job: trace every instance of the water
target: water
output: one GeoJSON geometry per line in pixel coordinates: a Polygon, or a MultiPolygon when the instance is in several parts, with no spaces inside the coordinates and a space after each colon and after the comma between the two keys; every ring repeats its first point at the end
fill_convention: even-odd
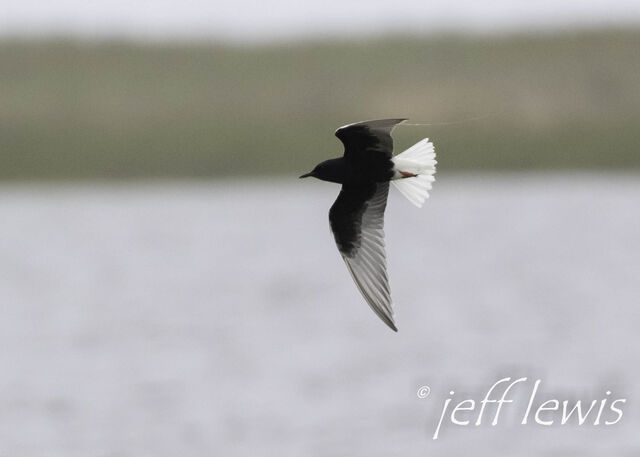
{"type": "Polygon", "coordinates": [[[362,301],[338,255],[328,228],[327,211],[338,191],[332,184],[297,181],[34,186],[4,185],[0,193],[0,302],[3,308],[0,323],[0,456],[280,456],[397,455],[628,456],[640,454],[638,365],[640,276],[640,182],[637,175],[531,175],[441,176],[427,205],[418,211],[396,194],[390,196],[386,227],[390,275],[399,333],[390,332],[362,301]],[[538,403],[552,398],[584,401],[626,398],[621,419],[616,425],[519,425],[534,379],[542,379],[538,403]],[[489,425],[496,407],[488,403],[485,422],[464,427],[445,422],[436,441],[432,439],[444,401],[452,389],[456,399],[473,398],[479,403],[495,380],[527,376],[528,380],[513,388],[515,403],[507,404],[497,426],[489,425]],[[419,400],[415,393],[421,385],[431,386],[431,396],[419,400]]]}

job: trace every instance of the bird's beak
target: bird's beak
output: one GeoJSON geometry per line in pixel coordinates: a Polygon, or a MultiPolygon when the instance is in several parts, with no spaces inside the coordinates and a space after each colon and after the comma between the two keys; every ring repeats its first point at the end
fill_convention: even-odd
{"type": "Polygon", "coordinates": [[[312,172],[310,172],[305,174],[304,174],[299,177],[301,180],[301,178],[305,178],[308,177],[313,176],[312,172]]]}

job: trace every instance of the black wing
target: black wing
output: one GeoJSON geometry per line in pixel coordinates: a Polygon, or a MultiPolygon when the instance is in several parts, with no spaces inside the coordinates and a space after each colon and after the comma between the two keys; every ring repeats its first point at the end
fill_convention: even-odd
{"type": "Polygon", "coordinates": [[[387,158],[391,158],[393,149],[393,140],[391,136],[391,132],[396,125],[405,121],[407,119],[384,119],[380,120],[373,120],[356,123],[343,126],[337,129],[335,134],[342,142],[345,148],[344,157],[357,156],[365,152],[375,152],[380,153],[387,158]]]}
{"type": "Polygon", "coordinates": [[[329,214],[330,224],[339,250],[355,283],[372,310],[393,330],[397,331],[393,317],[392,303],[386,267],[386,256],[384,238],[384,217],[389,187],[388,181],[363,187],[351,188],[344,185],[329,214]]]}

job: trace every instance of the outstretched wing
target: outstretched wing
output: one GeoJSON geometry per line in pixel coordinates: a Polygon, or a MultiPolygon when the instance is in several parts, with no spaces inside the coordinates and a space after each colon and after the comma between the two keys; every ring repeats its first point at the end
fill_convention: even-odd
{"type": "Polygon", "coordinates": [[[351,188],[344,186],[329,213],[330,224],[338,248],[356,285],[371,308],[392,330],[397,331],[393,317],[392,303],[386,267],[386,258],[383,225],[389,186],[388,181],[363,187],[351,188]]]}
{"type": "Polygon", "coordinates": [[[350,156],[358,156],[365,152],[379,152],[387,158],[391,158],[393,149],[393,141],[391,135],[393,128],[400,123],[404,122],[407,119],[383,119],[381,120],[373,120],[350,124],[341,127],[336,130],[335,135],[341,140],[345,147],[344,156],[348,158],[350,156]]]}

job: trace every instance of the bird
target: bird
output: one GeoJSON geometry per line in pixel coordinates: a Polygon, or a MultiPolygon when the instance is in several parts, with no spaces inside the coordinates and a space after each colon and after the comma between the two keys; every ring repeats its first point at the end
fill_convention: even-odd
{"type": "Polygon", "coordinates": [[[421,207],[427,198],[435,180],[436,165],[434,145],[426,138],[399,154],[393,157],[393,139],[391,135],[394,128],[408,119],[397,118],[364,121],[341,126],[335,132],[335,136],[343,143],[344,151],[342,157],[326,160],[315,166],[311,172],[304,174],[299,178],[311,177],[342,185],[340,192],[329,212],[329,223],[337,246],[351,276],[364,299],[375,313],[388,327],[397,333],[387,271],[384,232],[384,216],[390,183],[415,206],[421,207]]]}

